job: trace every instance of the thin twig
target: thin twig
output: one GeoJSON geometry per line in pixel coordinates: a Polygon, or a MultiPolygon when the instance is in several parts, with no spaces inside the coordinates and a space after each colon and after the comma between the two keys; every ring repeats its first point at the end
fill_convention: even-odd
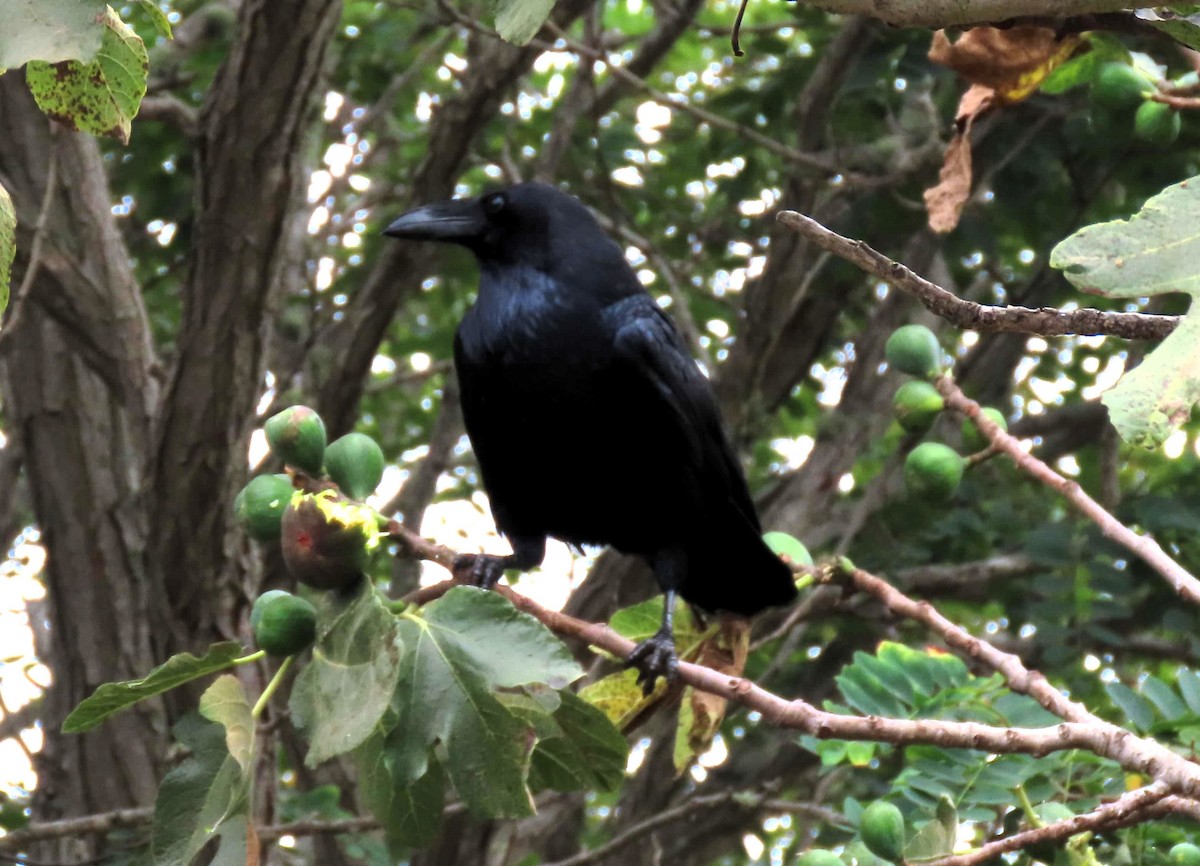
{"type": "Polygon", "coordinates": [[[1046,336],[1067,335],[1106,335],[1138,340],[1158,340],[1173,332],[1181,317],[1137,313],[1109,312],[1088,308],[1066,311],[1055,308],[1000,307],[980,304],[959,298],[951,292],[914,273],[905,266],[888,258],[863,242],[839,235],[809,217],[794,211],[781,211],[777,217],[780,222],[819,246],[901,291],[916,297],[931,312],[964,329],[1024,333],[1046,336]]]}
{"type": "Polygon", "coordinates": [[[1045,463],[1023,449],[1018,439],[1003,430],[983,413],[979,404],[967,397],[950,377],[944,376],[935,383],[948,408],[967,416],[995,448],[1009,456],[1020,470],[1059,493],[1099,527],[1104,536],[1121,544],[1141,558],[1165,579],[1179,596],[1195,604],[1200,604],[1200,581],[1168,555],[1150,535],[1140,535],[1123,524],[1086,493],[1078,482],[1063,477],[1045,463]]]}
{"type": "Polygon", "coordinates": [[[16,330],[41,265],[42,249],[45,237],[48,217],[58,185],[58,150],[57,127],[51,124],[51,144],[46,175],[45,188],[31,243],[29,261],[21,283],[11,300],[11,312],[7,324],[0,332],[0,355],[4,352],[8,341],[16,330]]]}
{"type": "Polygon", "coordinates": [[[1151,817],[1145,813],[1151,806],[1162,805],[1155,812],[1155,816],[1172,812],[1177,798],[1169,797],[1169,787],[1161,783],[1154,783],[1123,795],[1116,800],[1088,812],[1038,828],[1028,830],[988,843],[968,853],[927,861],[921,866],[974,866],[1005,853],[1019,850],[1039,843],[1060,841],[1078,833],[1091,830],[1109,830],[1135,823],[1140,823],[1151,817]]]}
{"type": "Polygon", "coordinates": [[[545,866],[585,866],[607,858],[631,844],[663,827],[691,817],[697,812],[714,809],[729,810],[740,806],[748,812],[781,812],[810,815],[827,824],[847,824],[845,818],[832,810],[810,803],[769,799],[751,793],[728,791],[719,794],[696,796],[678,806],[658,813],[633,825],[604,844],[560,861],[555,861],[545,866]]]}

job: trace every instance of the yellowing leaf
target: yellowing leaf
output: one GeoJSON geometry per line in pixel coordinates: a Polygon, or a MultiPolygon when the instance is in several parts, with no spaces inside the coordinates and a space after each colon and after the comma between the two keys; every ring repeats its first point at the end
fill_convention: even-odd
{"type": "Polygon", "coordinates": [[[91,61],[65,60],[55,63],[31,61],[26,70],[27,84],[43,112],[70,127],[96,135],[111,137],[128,144],[132,120],[146,91],[148,64],[147,52],[141,39],[117,14],[111,7],[107,7],[103,18],[104,30],[99,50],[91,61]]]}

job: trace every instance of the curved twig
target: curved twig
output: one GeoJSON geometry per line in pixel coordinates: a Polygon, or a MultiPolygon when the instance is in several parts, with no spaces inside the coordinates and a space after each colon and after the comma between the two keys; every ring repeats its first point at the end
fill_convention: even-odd
{"type": "Polygon", "coordinates": [[[914,273],[902,264],[892,260],[863,242],[839,235],[807,216],[794,211],[782,211],[777,216],[779,222],[826,250],[880,279],[899,290],[915,297],[931,312],[964,329],[1024,333],[1046,336],[1077,335],[1107,335],[1139,340],[1159,340],[1177,328],[1180,317],[1137,313],[1110,312],[1087,308],[1068,311],[1055,308],[1036,309],[1018,306],[991,306],[968,301],[914,273]]]}

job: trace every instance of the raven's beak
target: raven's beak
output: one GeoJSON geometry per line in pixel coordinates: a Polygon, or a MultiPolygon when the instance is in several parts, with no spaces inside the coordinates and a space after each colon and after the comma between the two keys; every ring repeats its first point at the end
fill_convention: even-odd
{"type": "Polygon", "coordinates": [[[481,236],[487,229],[486,217],[477,199],[459,199],[430,204],[404,214],[389,225],[384,231],[386,235],[402,239],[460,242],[481,236]]]}

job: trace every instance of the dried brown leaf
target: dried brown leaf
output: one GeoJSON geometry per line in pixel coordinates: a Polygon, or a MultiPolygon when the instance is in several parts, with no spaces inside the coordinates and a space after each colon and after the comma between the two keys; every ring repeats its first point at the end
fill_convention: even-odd
{"type": "Polygon", "coordinates": [[[1086,50],[1087,43],[1074,33],[1061,38],[1050,28],[1019,26],[1005,29],[982,27],[972,28],[952,43],[945,30],[935,32],[928,57],[934,62],[949,67],[969,82],[990,88],[996,92],[998,101],[1009,103],[1020,101],[1033,93],[1053,70],[1081,50],[1086,50]]]}

